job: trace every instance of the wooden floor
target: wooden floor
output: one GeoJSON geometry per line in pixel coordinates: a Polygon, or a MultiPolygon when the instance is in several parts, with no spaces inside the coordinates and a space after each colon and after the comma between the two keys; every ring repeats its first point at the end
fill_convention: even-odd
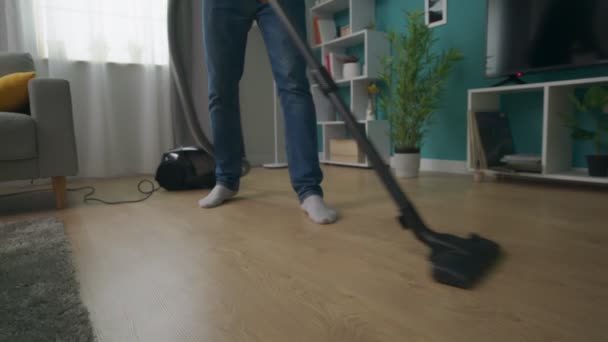
{"type": "MultiPolygon", "coordinates": [[[[540,341],[608,341],[608,192],[569,187],[503,181],[475,183],[467,176],[428,175],[402,183],[432,227],[459,234],[478,232],[499,242],[509,255],[475,290],[467,291],[436,284],[430,279],[427,250],[396,224],[395,208],[371,171],[328,166],[324,184],[328,201],[338,208],[342,219],[337,225],[319,226],[310,222],[299,209],[284,170],[255,170],[243,180],[241,198],[215,210],[200,210],[196,203],[202,192],[171,193],[160,192],[144,203],[114,206],[81,203],[81,194],[69,194],[70,209],[60,212],[44,209],[52,206],[52,194],[32,195],[0,200],[1,221],[55,215],[64,221],[73,247],[84,300],[90,310],[99,341],[245,341],[276,342],[469,341],[491,342],[540,341]]],[[[95,182],[99,195],[109,199],[134,198],[137,178],[95,182]]]]}

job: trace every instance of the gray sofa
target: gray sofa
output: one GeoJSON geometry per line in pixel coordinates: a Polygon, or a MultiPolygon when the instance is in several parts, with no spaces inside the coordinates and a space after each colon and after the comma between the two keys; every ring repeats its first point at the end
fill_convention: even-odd
{"type": "MultiPolygon", "coordinates": [[[[66,207],[66,177],[76,175],[78,171],[78,162],[72,112],[70,85],[66,80],[43,78],[36,77],[29,82],[29,109],[22,113],[0,112],[0,182],[46,178],[51,178],[56,199],[56,204],[59,209],[66,207]]],[[[0,53],[0,77],[16,72],[35,71],[33,60],[29,54],[18,54],[0,53]]]]}

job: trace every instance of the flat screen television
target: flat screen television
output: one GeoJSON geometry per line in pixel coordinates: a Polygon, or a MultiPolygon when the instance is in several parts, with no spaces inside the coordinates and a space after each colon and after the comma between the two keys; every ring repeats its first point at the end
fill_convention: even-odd
{"type": "Polygon", "coordinates": [[[608,0],[487,0],[486,67],[486,77],[520,76],[523,74],[558,69],[583,67],[608,63],[608,0]]]}

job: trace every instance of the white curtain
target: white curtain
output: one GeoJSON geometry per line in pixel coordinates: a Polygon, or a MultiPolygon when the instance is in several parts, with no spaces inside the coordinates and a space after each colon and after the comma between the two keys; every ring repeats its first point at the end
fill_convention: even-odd
{"type": "Polygon", "coordinates": [[[70,81],[71,86],[81,177],[102,177],[154,173],[163,152],[170,148],[173,140],[170,107],[170,84],[169,59],[166,26],[167,0],[1,0],[6,2],[6,18],[9,50],[30,52],[34,57],[41,77],[61,78],[70,81]]]}

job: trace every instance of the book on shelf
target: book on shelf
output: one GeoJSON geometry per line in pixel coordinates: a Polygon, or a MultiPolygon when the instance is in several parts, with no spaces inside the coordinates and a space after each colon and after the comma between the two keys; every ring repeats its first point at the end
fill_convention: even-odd
{"type": "Polygon", "coordinates": [[[469,112],[469,126],[471,149],[471,156],[473,163],[474,168],[477,170],[486,169],[487,167],[487,162],[485,158],[485,152],[481,143],[481,139],[479,135],[479,130],[477,125],[475,113],[473,112],[469,112]]]}
{"type": "Polygon", "coordinates": [[[482,112],[470,112],[469,128],[471,133],[471,140],[472,156],[475,169],[487,169],[506,172],[541,172],[542,168],[542,160],[541,155],[516,153],[508,116],[504,113],[499,111],[484,111],[482,112]]]}
{"type": "Polygon", "coordinates": [[[331,75],[334,80],[339,80],[343,78],[343,64],[336,53],[329,53],[330,59],[330,63],[331,75]]]}
{"type": "Polygon", "coordinates": [[[515,153],[514,145],[508,117],[505,113],[501,112],[488,111],[486,112],[475,112],[474,117],[480,144],[482,148],[485,161],[486,167],[502,166],[501,158],[507,155],[515,153]]]}
{"type": "Polygon", "coordinates": [[[505,164],[504,168],[505,167],[511,170],[522,172],[539,173],[542,171],[542,156],[535,154],[513,154],[511,155],[506,155],[500,160],[505,164]]]}
{"type": "Polygon", "coordinates": [[[315,44],[319,45],[337,38],[337,28],[335,22],[332,18],[325,18],[317,16],[313,18],[313,36],[315,44]]]}
{"type": "Polygon", "coordinates": [[[501,160],[506,163],[521,163],[540,164],[541,162],[541,156],[536,154],[511,154],[509,155],[505,155],[501,160]]]}
{"type": "Polygon", "coordinates": [[[325,59],[325,66],[329,74],[332,75],[331,64],[331,59],[330,54],[326,54],[325,59]]]}
{"type": "Polygon", "coordinates": [[[313,20],[313,33],[314,41],[313,39],[314,45],[320,45],[322,42],[319,27],[319,17],[315,17],[313,20]]]}

